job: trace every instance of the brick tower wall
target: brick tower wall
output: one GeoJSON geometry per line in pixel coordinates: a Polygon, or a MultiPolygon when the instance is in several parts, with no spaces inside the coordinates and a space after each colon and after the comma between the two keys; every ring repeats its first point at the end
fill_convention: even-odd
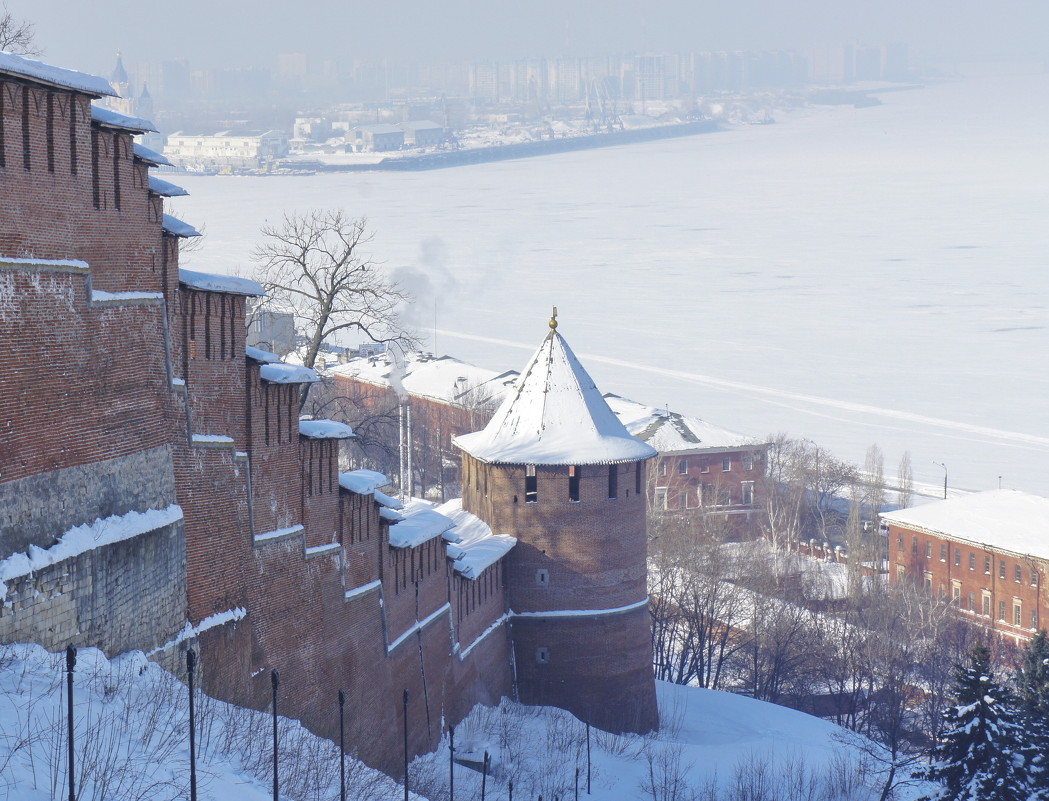
{"type": "Polygon", "coordinates": [[[644,462],[580,467],[578,502],[569,498],[569,468],[565,466],[536,466],[537,497],[534,503],[526,499],[526,467],[518,465],[488,465],[464,454],[464,508],[485,520],[495,532],[511,534],[520,540],[505,560],[507,599],[512,615],[512,635],[519,697],[527,703],[548,703],[565,708],[594,724],[612,731],[649,731],[658,726],[651,658],[646,576],[647,546],[644,462]],[[590,616],[580,615],[587,610],[606,613],[590,616]],[[541,618],[542,613],[562,613],[541,618]]]}

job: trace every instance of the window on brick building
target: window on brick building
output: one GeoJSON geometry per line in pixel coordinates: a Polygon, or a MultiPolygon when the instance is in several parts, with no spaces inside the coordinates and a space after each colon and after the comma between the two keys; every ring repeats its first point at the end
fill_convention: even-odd
{"type": "Polygon", "coordinates": [[[998,618],[1003,621],[1006,620],[1006,601],[1000,601],[999,603],[998,618]]]}
{"type": "Polygon", "coordinates": [[[985,556],[984,561],[984,572],[987,576],[991,574],[991,559],[989,556],[985,556]]]}
{"type": "Polygon", "coordinates": [[[678,461],[678,473],[681,475],[687,475],[688,471],[688,460],[683,458],[678,461]]]}
{"type": "Polygon", "coordinates": [[[1014,566],[1014,577],[1016,583],[1022,583],[1022,567],[1018,564],[1014,566]]]}
{"type": "Polygon", "coordinates": [[[745,505],[752,505],[754,502],[754,482],[750,481],[741,483],[742,493],[742,503],[745,505]]]}
{"type": "Polygon", "coordinates": [[[1039,582],[1039,574],[1037,570],[1033,569],[1031,571],[1031,586],[1037,586],[1039,582]]]}
{"type": "Polygon", "coordinates": [[[657,488],[655,492],[655,504],[656,508],[663,509],[667,508],[667,492],[666,488],[657,488]]]}
{"type": "Polygon", "coordinates": [[[981,592],[982,598],[982,614],[985,616],[990,617],[991,611],[991,598],[989,593],[985,591],[981,592]]]}
{"type": "Polygon", "coordinates": [[[641,494],[642,490],[644,463],[640,461],[636,463],[635,480],[635,493],[639,495],[641,494]]]}
{"type": "Polygon", "coordinates": [[[743,458],[743,469],[746,471],[751,471],[754,469],[755,459],[754,454],[750,452],[745,452],[743,458]]]}
{"type": "Polygon", "coordinates": [[[709,473],[710,468],[709,464],[705,463],[703,463],[700,467],[700,472],[703,473],[709,473]]]}
{"type": "Polygon", "coordinates": [[[919,554],[918,539],[915,535],[912,539],[912,553],[915,555],[919,554]]]}
{"type": "Polygon", "coordinates": [[[925,589],[927,593],[932,594],[932,574],[928,572],[923,574],[924,584],[925,589]]]}
{"type": "Polygon", "coordinates": [[[903,551],[904,545],[904,535],[900,532],[897,539],[898,543],[898,549],[903,551]]]}
{"type": "Polygon", "coordinates": [[[1014,600],[1013,605],[1013,624],[1016,626],[1022,626],[1022,602],[1018,600],[1014,600]]]}
{"type": "Polygon", "coordinates": [[[940,549],[940,561],[947,562],[947,547],[945,544],[941,544],[940,549]]]}
{"type": "Polygon", "coordinates": [[[960,549],[956,548],[954,550],[954,562],[955,566],[960,566],[960,558],[961,554],[960,549]]]}
{"type": "Polygon", "coordinates": [[[999,561],[999,578],[1004,580],[1006,577],[1006,565],[1005,561],[999,561]]]}
{"type": "Polygon", "coordinates": [[[1039,621],[1037,609],[1032,609],[1030,613],[1030,628],[1033,630],[1037,630],[1039,626],[1039,621]]]}
{"type": "Polygon", "coordinates": [[[540,587],[545,587],[549,586],[549,571],[546,569],[538,569],[536,572],[536,585],[540,587]]]}
{"type": "Polygon", "coordinates": [[[666,462],[661,460],[659,463],[659,476],[667,476],[667,467],[666,462]]]}
{"type": "Polygon", "coordinates": [[[960,606],[960,602],[961,592],[960,585],[957,581],[952,581],[952,603],[956,606],[960,606]]]}
{"type": "Polygon", "coordinates": [[[545,664],[549,663],[550,659],[549,649],[544,647],[540,647],[536,649],[536,662],[540,664],[545,664]]]}
{"type": "Polygon", "coordinates": [[[976,612],[976,607],[975,592],[970,591],[968,595],[968,607],[969,611],[976,612]]]}
{"type": "Polygon", "coordinates": [[[723,506],[728,506],[732,504],[731,488],[722,488],[718,490],[718,505],[723,506]]]}
{"type": "Polygon", "coordinates": [[[726,472],[731,470],[731,457],[724,457],[722,464],[722,470],[726,472]]]}
{"type": "Polygon", "coordinates": [[[926,551],[925,556],[928,560],[932,558],[932,543],[927,541],[926,544],[926,551]]]}
{"type": "Polygon", "coordinates": [[[536,465],[527,465],[525,469],[525,499],[526,503],[536,503],[538,499],[536,465]]]}
{"type": "Polygon", "coordinates": [[[679,494],[679,506],[682,510],[687,508],[687,491],[682,490],[679,494]]]}
{"type": "Polygon", "coordinates": [[[573,465],[568,467],[568,488],[569,500],[577,503],[580,499],[580,485],[581,469],[577,466],[573,465]]]}
{"type": "Polygon", "coordinates": [[[610,465],[608,475],[608,499],[616,499],[618,494],[618,479],[619,465],[610,465]]]}

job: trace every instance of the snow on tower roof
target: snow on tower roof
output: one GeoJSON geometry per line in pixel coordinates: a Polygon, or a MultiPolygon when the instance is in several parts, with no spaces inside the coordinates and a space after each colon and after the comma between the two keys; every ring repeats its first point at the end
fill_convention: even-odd
{"type": "Polygon", "coordinates": [[[96,96],[117,96],[108,82],[104,78],[77,71],[51,65],[11,53],[0,51],[0,72],[14,75],[44,84],[73,90],[96,96]]]}
{"type": "Polygon", "coordinates": [[[1049,499],[1015,490],[993,490],[935,502],[882,514],[881,520],[887,523],[925,531],[1017,553],[1049,559],[1049,499]]]}
{"type": "Polygon", "coordinates": [[[607,464],[643,460],[657,455],[656,449],[632,436],[609,407],[594,383],[556,328],[556,318],[551,320],[551,330],[530,361],[518,381],[515,392],[504,402],[484,430],[456,437],[454,444],[481,461],[497,463],[557,465],[607,464]]]}

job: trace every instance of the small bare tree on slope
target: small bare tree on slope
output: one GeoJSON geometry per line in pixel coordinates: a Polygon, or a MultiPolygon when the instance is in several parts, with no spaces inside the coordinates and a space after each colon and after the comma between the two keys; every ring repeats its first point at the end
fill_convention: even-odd
{"type": "Polygon", "coordinates": [[[264,239],[252,252],[257,278],[267,291],[266,304],[275,310],[289,312],[295,316],[297,329],[303,332],[307,342],[302,356],[304,365],[313,369],[322,344],[335,334],[356,332],[371,341],[408,347],[415,344],[415,335],[399,327],[398,308],[412,298],[388,277],[365,250],[374,236],[365,217],[350,217],[341,208],[285,214],[278,223],[265,225],[261,230],[264,239]]]}

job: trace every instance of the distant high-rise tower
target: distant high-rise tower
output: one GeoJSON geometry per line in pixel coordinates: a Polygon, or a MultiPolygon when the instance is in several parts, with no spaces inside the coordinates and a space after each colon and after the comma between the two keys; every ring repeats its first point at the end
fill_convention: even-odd
{"type": "Polygon", "coordinates": [[[605,730],[645,732],[659,727],[653,675],[646,575],[647,554],[645,464],[657,451],[629,434],[557,330],[556,316],[550,331],[524,371],[513,396],[504,403],[484,430],[456,438],[463,457],[463,507],[488,523],[494,531],[518,537],[518,544],[507,557],[507,587],[517,695],[523,703],[556,705],[605,730]]]}

